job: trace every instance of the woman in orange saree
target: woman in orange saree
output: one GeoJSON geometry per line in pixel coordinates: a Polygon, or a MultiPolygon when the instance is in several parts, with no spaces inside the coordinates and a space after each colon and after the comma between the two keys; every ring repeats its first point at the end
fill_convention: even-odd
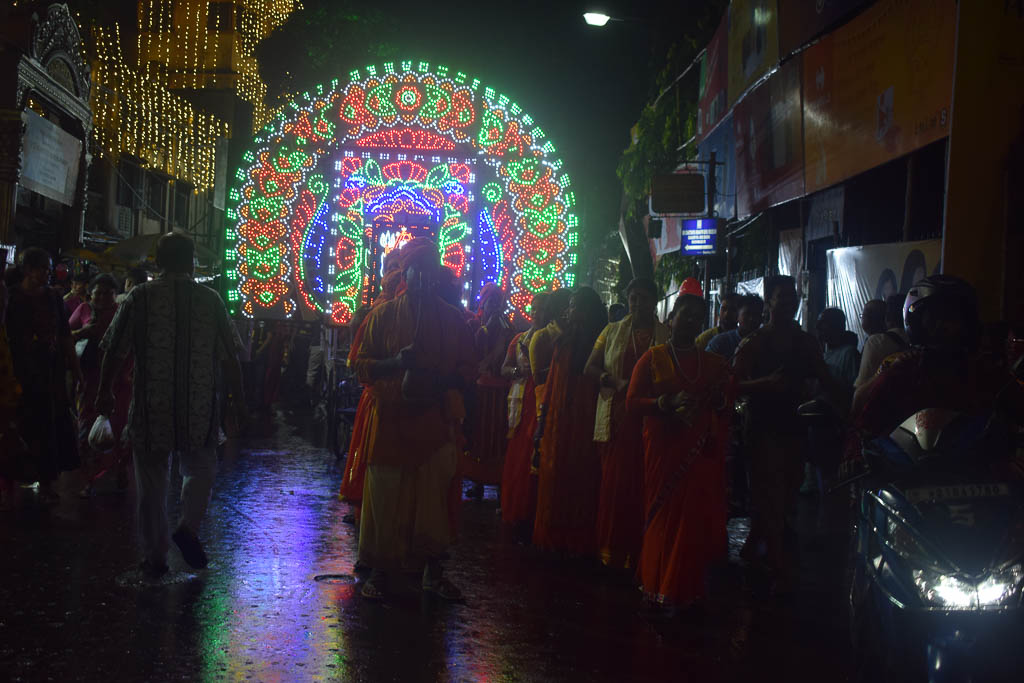
{"type": "Polygon", "coordinates": [[[470,415],[473,422],[469,440],[469,451],[462,463],[462,475],[475,483],[470,497],[482,499],[485,484],[499,484],[503,473],[503,461],[507,444],[507,399],[510,381],[500,372],[508,347],[516,333],[505,312],[506,294],[496,283],[488,282],[482,289],[477,314],[469,325],[474,331],[476,352],[480,362],[470,415]]]}
{"type": "Polygon", "coordinates": [[[587,286],[574,291],[567,314],[568,322],[563,332],[554,341],[554,352],[546,380],[543,400],[538,410],[539,461],[538,498],[532,543],[543,549],[562,551],[574,556],[594,555],[596,548],[595,524],[600,483],[600,464],[594,452],[593,431],[597,394],[597,381],[584,373],[584,366],[599,332],[607,324],[607,313],[596,292],[587,286]]]}
{"type": "MultiPolygon", "coordinates": [[[[368,441],[371,432],[367,427],[372,423],[376,409],[376,403],[372,393],[364,386],[353,421],[353,426],[342,480],[339,491],[339,498],[352,504],[354,510],[351,516],[346,515],[343,521],[359,525],[367,461],[365,455],[373,446],[368,441]]],[[[382,280],[381,293],[373,307],[379,306],[395,297],[402,280],[397,258],[387,258],[384,266],[388,270],[382,280]]],[[[347,361],[349,368],[355,368],[355,359],[365,331],[365,323],[370,311],[363,308],[363,317],[353,319],[351,329],[355,330],[347,361]]]]}
{"type": "Polygon", "coordinates": [[[732,378],[725,359],[694,347],[694,342],[706,313],[704,299],[691,295],[680,295],[673,310],[672,336],[669,343],[656,346],[644,354],[634,368],[627,396],[627,409],[634,414],[644,416],[645,526],[638,573],[646,599],[657,605],[673,608],[688,607],[705,597],[705,583],[709,566],[727,556],[727,504],[724,462],[732,400],[732,378]]]}

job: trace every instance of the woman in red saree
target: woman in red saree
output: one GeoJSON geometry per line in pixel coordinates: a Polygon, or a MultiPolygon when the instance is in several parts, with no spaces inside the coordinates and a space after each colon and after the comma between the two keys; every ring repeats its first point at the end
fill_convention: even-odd
{"type": "Polygon", "coordinates": [[[530,473],[530,465],[533,453],[533,439],[537,421],[535,386],[529,358],[530,343],[537,332],[549,324],[543,307],[547,294],[538,294],[533,297],[531,308],[532,323],[530,329],[517,335],[509,345],[501,374],[513,382],[508,395],[508,440],[501,482],[501,506],[502,522],[511,525],[520,525],[532,522],[536,506],[536,493],[530,473]]]}
{"type": "Polygon", "coordinates": [[[732,398],[732,381],[727,362],[719,356],[698,349],[693,345],[707,311],[703,298],[682,294],[674,306],[671,341],[646,351],[634,368],[627,396],[628,411],[644,417],[645,529],[638,573],[646,599],[658,605],[674,608],[691,606],[705,596],[705,582],[709,566],[727,555],[727,505],[724,460],[732,398]]]}
{"type": "MultiPolygon", "coordinates": [[[[575,556],[593,555],[596,550],[595,524],[600,483],[600,464],[594,452],[593,431],[597,394],[597,381],[584,373],[584,367],[598,335],[608,321],[606,311],[596,292],[588,287],[580,287],[573,294],[568,311],[568,323],[553,344],[554,351],[538,416],[539,453],[538,498],[532,543],[543,549],[562,551],[575,556]]],[[[531,347],[531,358],[535,355],[531,347]]]]}
{"type": "Polygon", "coordinates": [[[609,324],[599,336],[587,364],[587,373],[598,380],[600,388],[593,438],[601,466],[601,485],[597,517],[598,554],[603,564],[614,569],[635,569],[642,540],[643,514],[643,461],[642,418],[626,412],[626,392],[633,369],[642,354],[655,345],[666,343],[670,330],[656,319],[655,308],[659,294],[655,281],[645,278],[637,278],[630,283],[627,289],[629,312],[621,321],[609,324]]]}
{"type": "Polygon", "coordinates": [[[468,457],[463,459],[461,470],[464,477],[475,482],[471,496],[478,499],[482,498],[484,484],[500,484],[507,441],[507,398],[510,381],[501,374],[502,363],[515,332],[506,314],[506,294],[496,283],[489,282],[481,289],[479,306],[475,316],[470,322],[470,328],[473,332],[477,357],[480,359],[473,403],[470,407],[471,430],[469,436],[468,457]]]}
{"type": "Polygon", "coordinates": [[[131,456],[130,445],[122,439],[128,416],[131,399],[132,363],[128,362],[123,364],[113,385],[116,406],[109,418],[116,441],[114,448],[107,454],[94,452],[87,442],[90,429],[99,415],[94,406],[100,382],[100,362],[102,354],[99,349],[99,343],[112,321],[118,305],[115,300],[117,283],[110,274],[99,274],[91,282],[88,289],[88,301],[80,304],[72,315],[73,327],[72,337],[75,342],[86,342],[80,361],[84,380],[79,386],[77,392],[79,451],[84,459],[81,471],[83,487],[78,494],[85,499],[92,495],[95,482],[111,469],[115,469],[118,490],[128,487],[128,466],[131,456]]]}

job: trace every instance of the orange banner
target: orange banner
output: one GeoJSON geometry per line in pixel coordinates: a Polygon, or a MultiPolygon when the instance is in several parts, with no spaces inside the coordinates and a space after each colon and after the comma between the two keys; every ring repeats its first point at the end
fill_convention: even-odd
{"type": "Polygon", "coordinates": [[[881,0],[846,24],[803,52],[805,184],[807,194],[827,187],[948,135],[952,93],[956,14],[955,0],[881,0]]]}

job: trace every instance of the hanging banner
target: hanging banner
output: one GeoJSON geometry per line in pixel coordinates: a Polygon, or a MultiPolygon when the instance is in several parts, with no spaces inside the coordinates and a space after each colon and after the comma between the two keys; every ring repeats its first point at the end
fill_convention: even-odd
{"type": "Polygon", "coordinates": [[[703,161],[710,161],[711,153],[715,153],[716,190],[714,200],[714,209],[717,216],[728,220],[736,217],[736,156],[735,135],[731,117],[727,117],[712,131],[705,138],[698,146],[698,158],[703,161]]]}
{"type": "Polygon", "coordinates": [[[735,144],[737,201],[737,218],[743,218],[756,212],[804,194],[803,153],[801,142],[801,85],[799,60],[792,60],[781,66],[769,79],[747,95],[736,107],[733,113],[735,144]]]}
{"type": "Polygon", "coordinates": [[[885,300],[890,294],[905,294],[912,285],[927,275],[937,273],[940,265],[941,239],[893,243],[835,249],[827,251],[827,306],[841,308],[846,315],[848,327],[859,335],[861,344],[866,340],[866,335],[858,323],[866,301],[873,299],[885,300]]]}
{"type": "Polygon", "coordinates": [[[831,28],[840,24],[860,7],[867,4],[869,0],[777,0],[779,16],[778,24],[780,57],[785,57],[831,28]]]}
{"type": "Polygon", "coordinates": [[[728,12],[724,12],[718,28],[706,49],[702,65],[697,124],[697,137],[700,141],[709,133],[722,118],[727,110],[728,100],[728,71],[727,67],[728,47],[728,12]]]}
{"type": "Polygon", "coordinates": [[[29,109],[21,113],[26,125],[23,147],[23,163],[19,182],[23,187],[68,206],[74,205],[82,145],[82,141],[29,109]]]}
{"type": "Polygon", "coordinates": [[[728,52],[727,68],[728,74],[728,106],[732,106],[748,87],[775,66],[779,59],[776,0],[733,0],[729,5],[728,52]]]}
{"type": "Polygon", "coordinates": [[[952,89],[956,16],[954,0],[881,0],[852,20],[803,52],[805,180],[807,193],[824,188],[947,136],[952,89]]]}

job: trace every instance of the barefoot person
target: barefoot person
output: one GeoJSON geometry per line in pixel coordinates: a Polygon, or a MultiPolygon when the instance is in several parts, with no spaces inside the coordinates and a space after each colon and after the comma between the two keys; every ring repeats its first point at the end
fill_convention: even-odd
{"type": "Polygon", "coordinates": [[[783,546],[787,517],[794,506],[803,476],[803,464],[807,430],[797,413],[799,403],[810,397],[805,385],[808,379],[817,379],[824,392],[843,413],[844,392],[828,370],[816,339],[801,329],[795,320],[799,302],[794,279],[789,276],[777,275],[768,279],[765,285],[765,298],[769,311],[769,323],[743,339],[736,354],[734,367],[740,393],[749,396],[750,422],[749,430],[751,498],[751,530],[744,548],[744,556],[768,571],[778,590],[791,586],[794,568],[783,546]]]}
{"type": "MultiPolygon", "coordinates": [[[[600,484],[600,465],[594,453],[593,430],[597,393],[597,381],[584,373],[584,367],[598,335],[607,323],[607,313],[597,293],[589,287],[580,287],[573,292],[564,329],[553,342],[553,351],[538,414],[539,463],[537,508],[532,541],[537,547],[579,557],[592,556],[596,551],[596,518],[600,484]]],[[[540,357],[538,345],[544,341],[538,335],[531,344],[531,364],[536,374],[542,362],[534,363],[540,357]]]]}
{"type": "Polygon", "coordinates": [[[694,342],[706,313],[704,299],[691,295],[680,295],[674,305],[671,340],[644,353],[633,370],[627,398],[628,411],[643,418],[644,463],[645,528],[638,572],[646,599],[656,605],[673,608],[690,607],[705,595],[705,581],[708,568],[727,554],[725,455],[732,402],[730,371],[722,356],[695,348],[694,342]]]}
{"type": "Polygon", "coordinates": [[[535,386],[529,358],[529,348],[534,335],[546,327],[549,321],[545,308],[548,294],[540,293],[533,296],[530,312],[532,319],[530,328],[516,336],[508,347],[501,374],[512,382],[508,397],[508,441],[501,485],[501,513],[503,522],[523,530],[528,539],[536,506],[536,492],[530,472],[530,466],[533,453],[533,438],[537,420],[535,386]]]}
{"type": "Polygon", "coordinates": [[[112,389],[119,368],[129,354],[134,357],[133,392],[128,422],[133,452],[137,490],[138,527],[143,558],[140,568],[145,576],[155,579],[166,573],[169,544],[166,506],[170,453],[179,453],[182,479],[180,520],[172,536],[186,562],[193,568],[205,568],[208,560],[197,535],[209,501],[216,468],[216,448],[220,422],[217,412],[217,380],[223,368],[229,385],[228,409],[240,416],[244,406],[238,353],[242,347],[222,301],[213,290],[193,282],[194,245],[190,237],[180,233],[167,233],[158,240],[156,257],[162,275],[153,281],[136,285],[121,303],[100,344],[104,351],[95,408],[99,414],[110,415],[117,405],[112,389]]]}
{"type": "Polygon", "coordinates": [[[465,413],[459,389],[474,380],[473,342],[461,313],[444,302],[435,292],[440,266],[436,243],[422,237],[405,244],[400,255],[406,290],[391,301],[374,309],[366,320],[364,333],[356,358],[356,372],[376,398],[377,412],[368,428],[367,463],[359,541],[359,562],[374,569],[360,591],[365,598],[381,599],[391,577],[404,570],[422,570],[422,588],[450,601],[460,599],[460,591],[442,576],[441,560],[451,541],[453,531],[448,509],[448,494],[457,467],[456,430],[465,413]]]}
{"type": "MultiPolygon", "coordinates": [[[[339,497],[352,505],[354,512],[343,519],[346,523],[359,524],[360,519],[366,468],[366,450],[368,446],[368,425],[373,422],[376,409],[373,393],[364,386],[355,414],[342,482],[339,491],[339,497]]],[[[380,306],[394,298],[401,281],[401,274],[399,269],[398,252],[393,251],[384,260],[385,275],[382,280],[381,293],[374,306],[380,306]]],[[[358,310],[351,323],[351,329],[355,330],[354,336],[347,362],[350,368],[354,368],[357,354],[365,329],[364,325],[368,316],[368,310],[361,315],[358,310]]]]}
{"type": "Polygon", "coordinates": [[[626,287],[630,313],[619,322],[609,324],[598,337],[587,364],[587,373],[598,380],[600,388],[593,437],[601,463],[601,487],[597,523],[598,549],[601,561],[607,566],[617,569],[635,569],[641,543],[643,519],[643,448],[640,418],[627,414],[625,403],[626,394],[633,368],[641,356],[652,346],[665,343],[669,336],[669,329],[655,318],[655,308],[659,294],[655,281],[645,278],[636,278],[626,287]]]}

